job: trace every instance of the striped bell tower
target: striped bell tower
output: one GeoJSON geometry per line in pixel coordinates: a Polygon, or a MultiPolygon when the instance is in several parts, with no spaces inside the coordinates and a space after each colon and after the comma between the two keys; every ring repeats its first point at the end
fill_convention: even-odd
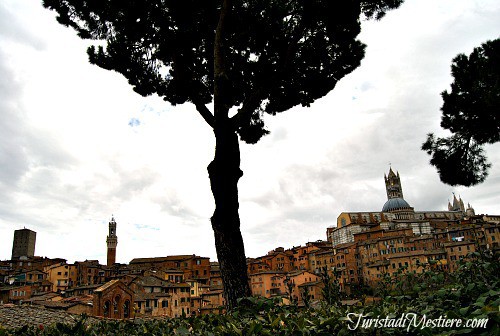
{"type": "Polygon", "coordinates": [[[116,261],[116,252],[117,242],[116,227],[117,223],[112,215],[111,221],[109,223],[109,232],[106,240],[107,246],[107,264],[108,266],[112,266],[116,261]]]}

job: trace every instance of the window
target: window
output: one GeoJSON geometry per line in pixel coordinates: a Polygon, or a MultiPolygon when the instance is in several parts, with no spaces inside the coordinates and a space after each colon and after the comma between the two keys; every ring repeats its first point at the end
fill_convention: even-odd
{"type": "Polygon", "coordinates": [[[166,300],[164,301],[162,301],[162,308],[167,308],[168,306],[168,301],[166,300]]]}
{"type": "Polygon", "coordinates": [[[129,318],[130,316],[130,302],[131,301],[127,300],[124,302],[123,309],[123,315],[124,313],[123,317],[125,318],[129,318]]]}
{"type": "Polygon", "coordinates": [[[106,301],[103,308],[103,313],[104,317],[109,317],[110,315],[110,301],[106,301]]]}

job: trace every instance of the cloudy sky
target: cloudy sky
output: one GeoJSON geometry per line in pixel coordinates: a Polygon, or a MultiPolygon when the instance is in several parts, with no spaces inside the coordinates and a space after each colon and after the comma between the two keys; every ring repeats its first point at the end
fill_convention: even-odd
{"type": "MultiPolygon", "coordinates": [[[[65,258],[69,261],[95,259],[105,263],[107,224],[113,214],[118,224],[118,262],[129,262],[132,258],[187,254],[216,257],[209,219],[214,209],[206,168],[214,153],[213,134],[191,105],[171,106],[156,98],[143,98],[134,93],[121,76],[88,64],[85,51],[88,43],[77,38],[74,32],[57,24],[55,16],[35,0],[1,0],[0,9],[0,259],[10,259],[14,230],[26,227],[37,232],[36,255],[65,258]]],[[[401,8],[388,14],[382,21],[364,23],[360,39],[368,45],[362,65],[339,83],[334,91],[308,108],[297,108],[265,120],[271,133],[255,145],[242,145],[242,168],[245,174],[240,181],[241,221],[247,256],[257,257],[278,246],[290,247],[325,238],[326,227],[333,225],[341,211],[379,211],[386,199],[383,177],[390,165],[401,174],[405,199],[417,210],[445,210],[453,191],[472,204],[477,213],[500,214],[500,143],[486,148],[493,167],[485,184],[469,188],[448,186],[441,183],[434,168],[428,164],[429,157],[419,149],[428,132],[446,135],[439,127],[441,99],[439,94],[451,84],[450,66],[452,58],[461,52],[469,54],[475,46],[500,36],[500,2],[493,0],[407,0],[401,8]]]]}

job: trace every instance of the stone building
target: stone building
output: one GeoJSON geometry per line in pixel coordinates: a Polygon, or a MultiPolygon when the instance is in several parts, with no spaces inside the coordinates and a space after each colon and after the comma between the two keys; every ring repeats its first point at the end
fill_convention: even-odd
{"type": "Polygon", "coordinates": [[[12,251],[12,255],[11,259],[14,260],[18,259],[22,257],[34,257],[36,240],[36,232],[25,228],[19,230],[15,230],[14,235],[12,251]]]}

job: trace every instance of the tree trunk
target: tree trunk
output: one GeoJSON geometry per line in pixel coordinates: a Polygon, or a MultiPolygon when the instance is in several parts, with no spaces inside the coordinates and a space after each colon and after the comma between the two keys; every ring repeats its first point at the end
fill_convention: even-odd
{"type": "Polygon", "coordinates": [[[212,192],[215,200],[215,210],[211,221],[214,232],[217,255],[224,287],[224,293],[227,305],[230,309],[236,306],[238,298],[246,297],[251,295],[248,279],[244,246],[240,228],[238,192],[237,184],[239,179],[243,174],[240,168],[240,162],[239,139],[234,129],[230,126],[229,119],[219,120],[214,128],[216,140],[216,147],[214,160],[209,164],[208,169],[212,192]]]}

